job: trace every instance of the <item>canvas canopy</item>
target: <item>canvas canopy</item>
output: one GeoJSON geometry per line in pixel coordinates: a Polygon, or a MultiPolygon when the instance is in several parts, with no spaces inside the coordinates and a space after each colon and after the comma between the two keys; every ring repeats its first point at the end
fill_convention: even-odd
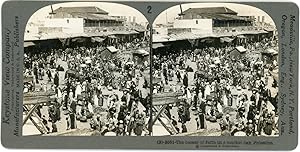
{"type": "Polygon", "coordinates": [[[238,38],[247,38],[243,35],[237,35],[238,38]]]}
{"type": "Polygon", "coordinates": [[[145,56],[145,55],[149,55],[149,51],[148,53],[147,51],[143,49],[138,49],[140,50],[137,50],[133,53],[137,54],[145,56]]]}
{"type": "Polygon", "coordinates": [[[227,37],[222,37],[224,38],[220,38],[221,42],[225,42],[229,43],[233,41],[234,39],[227,37]]]}
{"type": "Polygon", "coordinates": [[[154,49],[160,48],[166,46],[164,44],[160,43],[154,43],[152,46],[153,50],[154,49]]]}
{"type": "Polygon", "coordinates": [[[28,47],[36,45],[32,42],[30,41],[28,42],[24,42],[24,47],[28,47]]]}
{"type": "Polygon", "coordinates": [[[273,55],[277,55],[278,53],[279,52],[271,48],[269,49],[268,49],[262,53],[264,53],[273,55]]]}
{"type": "Polygon", "coordinates": [[[114,35],[108,35],[108,38],[112,38],[113,39],[118,38],[114,35]]]}
{"type": "Polygon", "coordinates": [[[112,53],[115,53],[119,51],[118,49],[117,49],[113,46],[108,46],[107,49],[108,50],[112,53]]]}
{"type": "Polygon", "coordinates": [[[243,53],[247,51],[243,46],[237,46],[235,49],[241,53],[243,53]]]}
{"type": "Polygon", "coordinates": [[[99,37],[92,37],[91,40],[93,42],[102,42],[106,39],[99,37]]]}

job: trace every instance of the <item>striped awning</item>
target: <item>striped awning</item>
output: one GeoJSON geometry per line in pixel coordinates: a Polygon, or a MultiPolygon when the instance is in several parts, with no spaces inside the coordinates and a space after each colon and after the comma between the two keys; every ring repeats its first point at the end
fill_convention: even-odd
{"type": "Polygon", "coordinates": [[[35,45],[33,42],[29,41],[28,42],[24,42],[24,47],[36,46],[35,45]]]}

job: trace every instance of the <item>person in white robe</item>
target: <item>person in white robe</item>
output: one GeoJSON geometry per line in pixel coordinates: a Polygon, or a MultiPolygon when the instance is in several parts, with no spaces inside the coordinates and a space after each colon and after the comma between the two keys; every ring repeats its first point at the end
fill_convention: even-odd
{"type": "Polygon", "coordinates": [[[78,98],[78,95],[81,95],[82,89],[82,88],[79,82],[78,81],[75,91],[75,97],[78,98]]]}
{"type": "Polygon", "coordinates": [[[204,97],[206,100],[208,95],[209,96],[211,92],[211,88],[209,84],[207,83],[205,87],[204,96],[204,97]]]}

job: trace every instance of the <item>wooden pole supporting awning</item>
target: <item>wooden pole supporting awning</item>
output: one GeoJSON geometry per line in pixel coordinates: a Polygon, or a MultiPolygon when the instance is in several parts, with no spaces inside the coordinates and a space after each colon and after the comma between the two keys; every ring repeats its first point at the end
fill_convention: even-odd
{"type": "Polygon", "coordinates": [[[149,122],[152,129],[152,127],[155,123],[158,120],[161,124],[170,134],[171,135],[177,134],[178,132],[175,127],[172,123],[172,121],[165,113],[165,111],[167,107],[169,104],[173,104],[179,102],[180,102],[179,97],[181,94],[180,94],[172,92],[168,93],[161,93],[153,95],[153,98],[152,103],[153,107],[152,109],[156,115],[154,117],[152,122],[149,122]],[[167,120],[167,123],[166,123],[161,119],[162,117],[167,120]]]}
{"type": "Polygon", "coordinates": [[[46,93],[39,94],[41,93],[33,94],[27,93],[29,94],[24,94],[23,107],[23,111],[25,114],[25,116],[23,120],[23,126],[25,125],[28,120],[30,120],[33,124],[40,132],[41,134],[45,134],[48,133],[47,127],[43,124],[42,119],[36,112],[37,108],[41,105],[43,104],[47,104],[55,100],[54,98],[50,98],[51,95],[53,95],[53,93],[46,93]]]}

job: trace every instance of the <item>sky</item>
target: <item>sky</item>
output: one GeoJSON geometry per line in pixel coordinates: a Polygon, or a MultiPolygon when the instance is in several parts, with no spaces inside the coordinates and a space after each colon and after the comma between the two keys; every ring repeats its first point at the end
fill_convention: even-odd
{"type": "MultiPolygon", "coordinates": [[[[265,16],[265,22],[270,23],[273,25],[275,25],[272,19],[268,14],[261,10],[255,7],[250,6],[241,4],[225,3],[190,3],[186,4],[182,4],[182,7],[183,11],[184,11],[190,8],[194,8],[211,7],[226,7],[233,10],[237,12],[239,16],[265,16]]],[[[165,24],[167,20],[169,22],[175,21],[174,20],[174,18],[177,17],[180,12],[180,8],[179,4],[168,9],[163,12],[155,19],[154,24],[165,24]]]]}
{"type": "MultiPolygon", "coordinates": [[[[102,2],[69,2],[65,3],[55,4],[52,5],[53,9],[54,10],[60,7],[75,7],[82,6],[80,7],[89,6],[94,6],[104,10],[108,12],[110,16],[136,16],[136,22],[139,23],[144,23],[148,22],[144,15],[134,8],[121,4],[112,3],[102,2]]],[[[45,19],[49,14],[50,11],[51,13],[51,7],[50,5],[40,9],[33,14],[30,19],[29,22],[36,22],[45,20],[45,19]]]]}

